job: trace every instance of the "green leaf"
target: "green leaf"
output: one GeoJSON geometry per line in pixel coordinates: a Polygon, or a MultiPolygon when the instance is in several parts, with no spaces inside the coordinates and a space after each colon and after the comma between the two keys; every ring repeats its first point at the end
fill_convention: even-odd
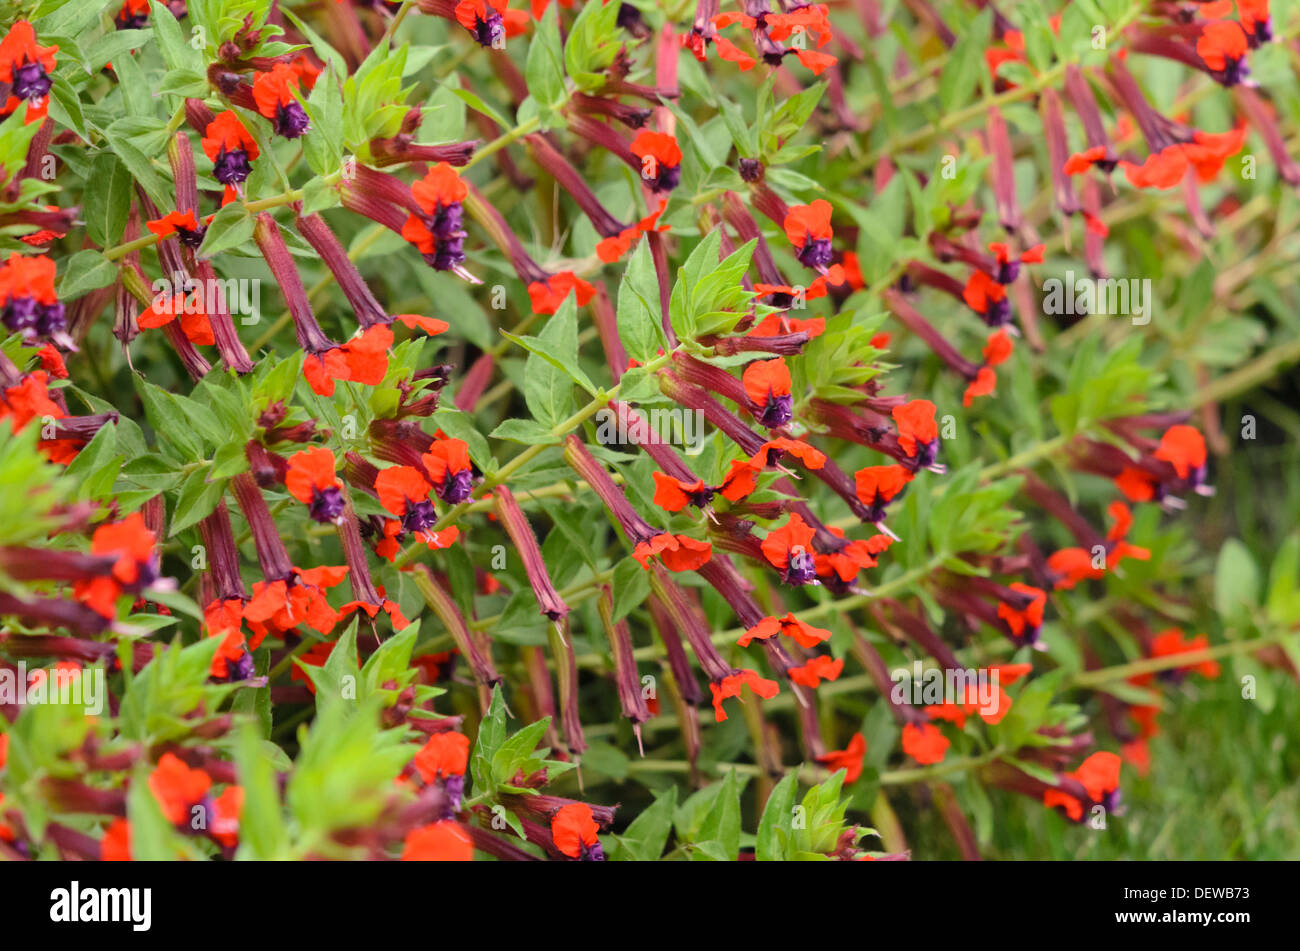
{"type": "MultiPolygon", "coordinates": [[[[574,405],[572,392],[574,380],[569,371],[558,366],[552,357],[533,352],[526,361],[524,373],[524,397],[530,412],[539,423],[553,429],[574,412],[574,405]]],[[[572,352],[576,361],[577,339],[576,302],[571,294],[549,321],[537,339],[551,354],[572,352]]]]}
{"type": "Polygon", "coordinates": [[[284,819],[275,769],[265,751],[262,738],[251,724],[246,724],[239,733],[234,755],[239,782],[244,791],[244,801],[240,819],[239,858],[267,860],[284,857],[288,847],[288,827],[284,819]]]}
{"type": "Polygon", "coordinates": [[[797,788],[798,770],[790,770],[772,790],[760,819],[757,836],[755,857],[757,861],[777,861],[786,858],[786,851],[781,842],[788,841],[792,822],[794,798],[797,788]]]}
{"type": "Polygon", "coordinates": [[[1259,603],[1260,589],[1260,578],[1258,569],[1250,552],[1241,541],[1231,538],[1225,542],[1219,552],[1214,575],[1214,601],[1216,609],[1226,621],[1250,611],[1259,603]]]}
{"type": "Polygon", "coordinates": [[[303,154],[313,171],[322,176],[333,174],[341,169],[344,139],[343,125],[344,105],[338,78],[333,67],[327,66],[318,79],[304,105],[312,124],[303,141],[303,154]]]}
{"type": "Polygon", "coordinates": [[[183,484],[176,504],[168,534],[169,538],[197,523],[212,512],[224,494],[226,483],[225,479],[208,482],[209,469],[205,467],[196,470],[187,477],[183,484]]]}
{"type": "Polygon", "coordinates": [[[507,440],[525,444],[544,443],[556,443],[560,442],[560,437],[553,435],[551,428],[540,424],[531,419],[506,419],[489,434],[490,438],[507,440]]]}
{"type": "Polygon", "coordinates": [[[118,277],[117,267],[100,252],[92,249],[77,251],[68,260],[58,283],[57,291],[60,298],[66,300],[72,300],[115,282],[118,277]]]}
{"type": "Polygon", "coordinates": [[[91,179],[95,186],[86,189],[84,215],[88,232],[92,241],[104,247],[115,245],[120,241],[124,231],[132,197],[132,179],[125,167],[111,152],[104,151],[96,156],[91,167],[91,179]]]}
{"type": "Polygon", "coordinates": [[[255,219],[247,210],[242,202],[232,202],[219,210],[208,227],[198,254],[203,259],[213,258],[222,251],[240,247],[252,239],[256,224],[255,219]]]}
{"type": "Polygon", "coordinates": [[[984,67],[983,52],[990,42],[992,18],[992,10],[986,9],[975,17],[967,31],[960,37],[950,52],[947,63],[940,78],[939,93],[940,112],[949,113],[966,104],[978,93],[980,72],[984,67]]]}
{"type": "Polygon", "coordinates": [[[561,106],[567,97],[564,69],[562,44],[559,25],[559,9],[557,4],[552,11],[547,11],[539,21],[529,48],[525,69],[525,77],[528,90],[541,106],[553,109],[561,106]]]}
{"type": "Polygon", "coordinates": [[[700,825],[695,844],[711,858],[724,860],[733,861],[738,858],[741,826],[740,794],[742,788],[738,785],[735,771],[731,770],[727,774],[709,812],[700,825]],[[710,845],[717,845],[717,854],[706,847],[710,845]]]}
{"type": "Polygon", "coordinates": [[[673,817],[677,799],[677,787],[670,786],[657,795],[653,803],[639,814],[621,835],[616,837],[619,847],[616,856],[617,860],[656,861],[662,856],[673,824],[673,817]]]}
{"type": "Polygon", "coordinates": [[[660,315],[658,282],[648,242],[640,242],[630,258],[618,291],[617,308],[617,324],[619,336],[629,357],[643,364],[654,358],[659,350],[667,346],[660,315]]]}
{"type": "Polygon", "coordinates": [[[649,575],[635,559],[627,556],[616,566],[613,576],[613,620],[617,622],[628,615],[631,611],[645,602],[650,592],[649,575]]]}
{"type": "Polygon", "coordinates": [[[495,685],[487,714],[480,723],[470,763],[474,794],[490,793],[494,786],[492,779],[492,760],[506,739],[506,708],[500,685],[495,685]]]}

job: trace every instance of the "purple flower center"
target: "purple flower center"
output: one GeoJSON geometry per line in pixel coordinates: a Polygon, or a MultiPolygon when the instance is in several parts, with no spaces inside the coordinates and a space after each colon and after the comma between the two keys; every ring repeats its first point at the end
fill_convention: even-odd
{"type": "Polygon", "coordinates": [[[227,150],[223,148],[214,163],[214,178],[223,185],[232,185],[245,181],[251,172],[251,166],[246,152],[242,149],[227,150]]]}
{"type": "Polygon", "coordinates": [[[308,130],[310,121],[300,102],[294,101],[287,104],[283,103],[277,106],[275,124],[275,130],[277,134],[290,139],[298,138],[308,130]]]}
{"type": "Polygon", "coordinates": [[[826,267],[832,262],[833,252],[831,240],[826,238],[811,238],[797,254],[799,261],[809,268],[826,267]]]}
{"type": "Polygon", "coordinates": [[[417,501],[408,500],[406,512],[401,519],[402,531],[409,533],[423,532],[431,528],[438,521],[434,505],[429,499],[417,501]]]}
{"type": "Polygon", "coordinates": [[[656,162],[656,175],[645,181],[652,192],[664,192],[673,190],[679,184],[681,175],[681,165],[666,165],[661,162],[656,162]]]}
{"type": "Polygon", "coordinates": [[[39,334],[48,336],[66,330],[65,306],[61,301],[53,304],[40,306],[36,329],[39,334]]]}
{"type": "Polygon", "coordinates": [[[482,46],[499,49],[503,47],[505,36],[504,22],[500,14],[494,11],[489,11],[487,19],[476,19],[476,27],[474,33],[476,39],[482,46]]]}
{"type": "Polygon", "coordinates": [[[180,242],[187,247],[196,250],[201,247],[205,235],[207,230],[205,226],[200,226],[196,229],[189,229],[181,227],[176,227],[176,234],[180,242]]]}
{"type": "Polygon", "coordinates": [[[934,464],[936,460],[939,447],[939,440],[935,439],[927,443],[923,443],[917,442],[917,454],[915,458],[915,463],[917,468],[924,468],[934,464]]]}
{"type": "Polygon", "coordinates": [[[785,575],[785,581],[789,584],[799,586],[814,583],[816,579],[815,561],[813,555],[804,549],[791,550],[785,575]]]}
{"type": "Polygon", "coordinates": [[[605,861],[605,856],[601,845],[598,841],[589,847],[584,843],[580,844],[580,861],[605,861]]]}
{"type": "Polygon", "coordinates": [[[451,504],[457,504],[466,500],[471,495],[473,480],[472,470],[464,469],[454,473],[449,474],[437,493],[443,500],[451,504]]]}
{"type": "Polygon", "coordinates": [[[787,394],[779,396],[770,395],[759,420],[766,428],[776,428],[784,425],[792,419],[792,408],[793,404],[792,395],[787,394]]]}
{"type": "Polygon", "coordinates": [[[344,511],[344,501],[340,489],[336,486],[331,486],[323,489],[315,488],[309,510],[310,518],[323,523],[333,523],[344,511]]]}
{"type": "Polygon", "coordinates": [[[441,778],[447,799],[446,805],[438,819],[453,819],[456,813],[460,810],[463,793],[464,781],[463,775],[452,775],[441,778]]]}
{"type": "Polygon", "coordinates": [[[1005,285],[1013,283],[1018,277],[1020,270],[1020,262],[1009,260],[999,264],[998,270],[995,279],[998,283],[1005,285]]]}
{"type": "Polygon", "coordinates": [[[436,241],[435,253],[431,256],[425,255],[426,260],[437,270],[450,270],[463,263],[466,258],[463,248],[463,243],[466,233],[463,229],[463,206],[459,203],[439,204],[433,217],[422,216],[426,225],[436,241]]]}
{"type": "Polygon", "coordinates": [[[1236,85],[1247,77],[1250,71],[1244,57],[1240,59],[1228,59],[1221,80],[1223,85],[1229,87],[1236,85]]]}
{"type": "Polygon", "coordinates": [[[42,65],[38,63],[28,63],[15,70],[11,94],[18,98],[28,100],[40,100],[47,96],[51,87],[51,80],[42,65]]]}
{"type": "Polygon", "coordinates": [[[21,331],[35,328],[40,318],[41,305],[32,297],[14,297],[4,307],[2,319],[6,327],[11,331],[21,331]]]}

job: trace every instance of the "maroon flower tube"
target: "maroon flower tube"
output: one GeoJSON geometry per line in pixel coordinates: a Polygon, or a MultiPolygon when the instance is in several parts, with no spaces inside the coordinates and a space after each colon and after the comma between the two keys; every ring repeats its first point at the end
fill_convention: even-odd
{"type": "Polygon", "coordinates": [[[295,215],[295,224],[299,232],[319,255],[334,277],[353,309],[362,328],[390,322],[390,318],[370,289],[333,231],[319,214],[295,215]]]}
{"type": "Polygon", "coordinates": [[[417,564],[412,571],[416,586],[452,636],[462,656],[467,660],[476,679],[482,684],[489,687],[502,683],[503,679],[494,667],[490,657],[481,650],[478,641],[474,638],[453,598],[437,581],[427,565],[417,564]]]}
{"type": "Polygon", "coordinates": [[[631,722],[641,751],[644,756],[640,725],[651,717],[642,694],[640,680],[633,652],[630,630],[625,620],[614,621],[612,591],[608,584],[600,587],[598,609],[609,641],[614,662],[614,676],[623,716],[631,722]]]}
{"type": "Polygon", "coordinates": [[[569,622],[566,616],[562,623],[548,626],[548,644],[556,674],[560,705],[560,719],[566,746],[571,755],[579,755],[587,748],[579,714],[578,682],[576,658],[569,635],[569,622]]]}
{"type": "Polygon", "coordinates": [[[213,597],[221,600],[236,599],[244,600],[248,597],[239,571],[239,558],[227,505],[223,498],[210,514],[199,522],[200,534],[207,553],[209,567],[204,579],[210,579],[213,590],[213,597]]]}
{"type": "Polygon", "coordinates": [[[311,356],[334,348],[336,344],[326,336],[317,323],[299,273],[276,222],[270,213],[264,212],[258,215],[254,230],[254,237],[282,293],[294,323],[299,346],[311,356]]]}
{"type": "Polygon", "coordinates": [[[497,515],[523,561],[524,568],[542,614],[553,622],[559,622],[567,616],[569,608],[556,591],[550,578],[534,533],[514,496],[505,485],[494,488],[492,495],[497,515]]]}
{"type": "Polygon", "coordinates": [[[289,579],[294,569],[286,548],[260,489],[250,473],[242,473],[231,478],[231,488],[250,529],[260,565],[267,583],[289,579]]]}
{"type": "Polygon", "coordinates": [[[652,562],[650,580],[652,590],[663,605],[677,628],[690,644],[705,674],[717,684],[736,671],[724,661],[712,643],[709,631],[696,607],[688,598],[686,592],[671,579],[666,570],[657,562],[652,562]]]}

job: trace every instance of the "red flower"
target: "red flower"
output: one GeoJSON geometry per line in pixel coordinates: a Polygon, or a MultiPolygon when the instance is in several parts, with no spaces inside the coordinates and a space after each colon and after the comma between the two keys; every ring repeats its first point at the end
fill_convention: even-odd
{"type": "Polygon", "coordinates": [[[598,837],[599,828],[590,807],[584,803],[570,803],[560,808],[551,818],[551,833],[556,848],[565,855],[573,859],[599,861],[605,859],[598,837]]]}
{"type": "Polygon", "coordinates": [[[469,498],[472,490],[472,470],[467,444],[462,440],[451,438],[434,439],[429,449],[422,457],[422,461],[433,482],[433,486],[440,498],[451,504],[457,504],[469,498]]]}
{"type": "Polygon", "coordinates": [[[429,784],[440,778],[463,776],[467,767],[469,751],[469,741],[466,736],[457,732],[434,733],[414,758],[414,766],[424,782],[429,784]]]}
{"type": "Polygon", "coordinates": [[[756,474],[762,467],[756,466],[753,460],[747,459],[731,460],[729,472],[718,489],[719,493],[725,498],[734,502],[738,502],[753,492],[756,488],[756,474]]]}
{"type": "Polygon", "coordinates": [[[963,299],[990,327],[1004,324],[1009,316],[1009,305],[1006,300],[1006,287],[983,271],[976,269],[971,275],[962,292],[963,299]]]}
{"type": "Polygon", "coordinates": [[[936,726],[931,723],[914,724],[909,722],[902,729],[902,746],[905,753],[921,764],[933,764],[942,762],[951,743],[936,726]]]}
{"type": "Polygon", "coordinates": [[[1039,588],[1016,582],[1008,586],[1013,590],[1033,598],[1024,609],[1020,610],[1005,602],[998,602],[997,614],[1007,625],[1013,637],[1019,643],[1035,643],[1037,632],[1041,628],[1046,600],[1046,593],[1039,588]]]}
{"type": "Polygon", "coordinates": [[[1247,36],[1241,25],[1233,21],[1224,20],[1208,23],[1197,40],[1196,49],[1199,56],[1212,71],[1226,75],[1225,83],[1231,85],[1245,73],[1242,62],[1249,48],[1247,36]]]}
{"type": "Polygon", "coordinates": [[[1014,349],[1014,343],[1005,330],[997,330],[989,336],[982,352],[987,366],[995,366],[1007,361],[1014,349]]]}
{"type": "Polygon", "coordinates": [[[643,218],[632,227],[622,230],[618,235],[605,238],[598,242],[596,249],[598,257],[605,263],[615,263],[630,249],[632,245],[641,235],[655,231],[664,231],[668,229],[667,225],[655,227],[657,222],[667,204],[667,199],[661,199],[657,210],[643,218]]]}
{"type": "Polygon", "coordinates": [[[345,506],[341,490],[341,483],[335,475],[335,461],[333,453],[325,447],[313,447],[294,454],[288,460],[288,468],[285,478],[286,488],[293,497],[310,507],[311,518],[320,522],[332,522],[341,516],[345,506]]]}
{"type": "Polygon", "coordinates": [[[779,438],[765,442],[749,461],[749,466],[760,470],[774,463],[787,453],[798,459],[809,469],[820,469],[825,465],[826,455],[803,441],[784,437],[779,438]]]}
{"type": "Polygon", "coordinates": [[[684,535],[661,533],[646,541],[639,542],[635,547],[633,557],[642,564],[643,568],[649,570],[649,559],[658,554],[667,570],[675,572],[696,570],[711,559],[712,548],[710,543],[697,540],[684,535]]]}
{"type": "Polygon", "coordinates": [[[846,772],[844,784],[850,785],[857,781],[861,774],[867,745],[863,734],[859,732],[854,734],[846,748],[840,751],[830,751],[817,758],[817,762],[827,767],[833,773],[843,768],[846,772]]]}
{"type": "Polygon", "coordinates": [[[259,114],[273,122],[276,133],[287,138],[298,138],[308,130],[310,123],[300,99],[301,70],[287,63],[278,63],[268,72],[259,73],[253,83],[252,93],[259,114]]]}
{"type": "Polygon", "coordinates": [[[867,466],[855,473],[856,492],[858,499],[869,508],[868,520],[874,522],[883,520],[885,506],[898,496],[913,478],[913,474],[900,465],[867,466]]]}
{"type": "Polygon", "coordinates": [[[562,271],[549,278],[544,282],[533,282],[527,287],[533,311],[540,315],[550,315],[556,312],[571,292],[575,293],[578,306],[585,306],[595,294],[595,287],[577,276],[571,271],[562,271]]]}
{"type": "MultiPolygon", "coordinates": [[[[355,601],[342,605],[339,610],[339,615],[341,620],[345,619],[356,610],[364,611],[372,621],[381,609],[389,615],[394,631],[399,631],[410,625],[410,621],[403,615],[397,602],[384,598],[381,603],[377,604],[364,601],[355,601]]],[[[383,590],[380,586],[379,593],[383,595],[383,590]]]]}
{"type": "Polygon", "coordinates": [[[1204,469],[1207,459],[1206,445],[1202,436],[1194,427],[1184,425],[1175,425],[1166,431],[1161,439],[1160,445],[1154,454],[1155,458],[1172,464],[1180,479],[1187,480],[1196,470],[1204,469]]]}
{"type": "Polygon", "coordinates": [[[741,71],[746,71],[753,68],[756,64],[756,60],[725,38],[719,35],[714,37],[713,41],[717,50],[719,57],[724,60],[736,63],[741,71]]]}
{"type": "Polygon", "coordinates": [[[830,681],[837,680],[843,669],[844,663],[843,659],[833,659],[827,655],[819,655],[812,658],[804,665],[790,668],[788,672],[791,682],[813,689],[819,686],[821,680],[830,681]]]}
{"type": "Polygon", "coordinates": [[[349,572],[346,566],[323,566],[306,570],[295,568],[293,578],[254,583],[252,597],[245,606],[244,617],[256,632],[273,631],[278,634],[291,630],[299,624],[305,624],[323,635],[328,635],[338,622],[339,615],[327,602],[324,589],[338,585],[349,572]]]}
{"type": "Polygon", "coordinates": [[[807,205],[790,206],[784,219],[783,226],[787,238],[796,250],[796,257],[806,266],[813,268],[823,268],[831,263],[833,230],[831,225],[832,205],[824,199],[818,199],[807,205]]]}
{"type": "Polygon", "coordinates": [[[682,510],[688,505],[694,505],[701,508],[710,503],[714,490],[704,484],[703,480],[698,479],[693,483],[675,479],[659,471],[651,473],[657,487],[652,502],[668,511],[674,513],[682,510]]]}
{"type": "Polygon", "coordinates": [[[146,526],[143,517],[138,511],[118,522],[101,525],[92,535],[91,548],[92,554],[117,556],[117,560],[112,570],[113,578],[123,585],[133,587],[145,585],[155,579],[155,554],[156,536],[146,526]]]}
{"type": "Polygon", "coordinates": [[[130,826],[128,820],[121,818],[115,818],[106,829],[100,843],[100,861],[131,861],[132,857],[130,845],[130,826]]]}
{"type": "Polygon", "coordinates": [[[393,341],[392,329],[386,324],[374,324],[347,343],[316,354],[309,354],[304,363],[304,377],[315,393],[326,396],[333,395],[335,382],[349,381],[374,386],[382,382],[388,370],[388,349],[393,341]]]}
{"type": "Polygon", "coordinates": [[[507,9],[506,0],[462,0],[456,6],[454,11],[457,21],[472,34],[481,46],[503,50],[505,38],[525,33],[529,17],[526,11],[507,9]]]}
{"type": "Polygon", "coordinates": [[[1063,166],[1063,170],[1066,175],[1074,175],[1084,173],[1095,164],[1106,159],[1107,153],[1107,146],[1095,146],[1081,152],[1072,154],[1063,166]]]}
{"type": "MultiPolygon", "coordinates": [[[[813,339],[825,331],[825,318],[800,319],[791,317],[786,313],[772,313],[753,326],[745,335],[752,337],[768,337],[805,332],[813,339]]],[[[754,290],[766,296],[775,294],[794,298],[796,290],[787,286],[756,284],[754,290]]],[[[789,306],[786,304],[773,301],[770,306],[789,306]]],[[[818,278],[813,285],[817,285],[824,279],[818,278]]],[[[811,299],[811,288],[805,299],[811,299]]],[[[824,294],[824,282],[821,287],[824,294]]]]}
{"type": "Polygon", "coordinates": [[[163,294],[155,299],[148,309],[140,314],[137,322],[139,327],[148,329],[164,326],[179,318],[181,329],[190,342],[197,345],[214,345],[215,337],[208,316],[201,310],[197,296],[186,297],[182,292],[169,297],[163,294]]]}
{"type": "Polygon", "coordinates": [[[971,406],[975,398],[993,394],[996,388],[997,376],[995,371],[986,366],[979,369],[975,379],[968,385],[963,394],[963,407],[971,406]]]}
{"type": "Polygon", "coordinates": [[[146,228],[158,236],[159,241],[169,236],[175,234],[181,242],[192,249],[198,249],[201,245],[207,228],[200,224],[192,211],[174,211],[162,218],[146,221],[146,228]]]}
{"type": "MultiPolygon", "coordinates": [[[[1150,657],[1155,658],[1175,656],[1179,654],[1204,651],[1210,647],[1208,636],[1204,633],[1188,640],[1183,631],[1177,628],[1170,628],[1159,633],[1152,640],[1150,647],[1150,657]]],[[[1210,679],[1217,678],[1221,671],[1220,664],[1212,659],[1163,673],[1176,675],[1180,671],[1193,670],[1210,679]]],[[[1140,686],[1148,684],[1155,678],[1156,674],[1148,673],[1132,677],[1129,681],[1140,686]]]]}
{"type": "Polygon", "coordinates": [[[455,820],[444,820],[413,829],[405,838],[401,861],[472,861],[474,848],[468,833],[455,820]]]}
{"type": "Polygon", "coordinates": [[[787,525],[770,531],[761,543],[761,549],[765,557],[781,574],[782,580],[791,585],[817,584],[815,562],[810,546],[816,530],[806,524],[798,513],[791,513],[787,525]]]}
{"type": "Polygon", "coordinates": [[[213,817],[210,832],[213,839],[226,848],[234,848],[238,843],[239,823],[243,808],[244,794],[242,787],[235,785],[227,787],[213,803],[213,817]]]}
{"type": "Polygon", "coordinates": [[[233,186],[246,180],[251,171],[250,162],[258,158],[259,150],[255,140],[232,110],[216,116],[207,126],[201,143],[204,153],[214,164],[213,176],[227,188],[227,201],[233,196],[233,186]]]}
{"type": "Polygon", "coordinates": [[[1104,578],[1105,570],[1094,566],[1091,554],[1083,548],[1074,547],[1059,550],[1047,558],[1047,569],[1056,579],[1054,586],[1056,589],[1071,590],[1081,581],[1104,578]]]}
{"type": "Polygon", "coordinates": [[[0,81],[9,84],[9,95],[0,113],[8,115],[14,112],[23,100],[29,104],[24,122],[29,123],[45,119],[52,80],[51,75],[55,68],[58,46],[42,47],[37,44],[33,26],[27,20],[17,20],[0,43],[0,81]]]}
{"type": "Polygon", "coordinates": [[[1121,764],[1121,758],[1116,754],[1108,752],[1099,752],[1091,755],[1074,772],[1065,774],[1082,784],[1089,798],[1089,803],[1082,803],[1073,795],[1057,789],[1049,789],[1044,792],[1044,805],[1049,808],[1062,807],[1070,819],[1077,822],[1083,821],[1085,804],[1089,808],[1100,805],[1111,812],[1117,807],[1121,764]]]}
{"type": "Polygon", "coordinates": [[[799,619],[792,613],[788,613],[784,618],[766,617],[745,632],[738,640],[738,646],[747,647],[754,639],[765,640],[778,634],[782,633],[796,641],[803,648],[810,649],[830,639],[832,633],[828,630],[814,627],[799,619]]]}
{"type": "Polygon", "coordinates": [[[938,431],[935,419],[936,405],[927,400],[915,400],[893,408],[891,414],[897,427],[899,444],[908,457],[917,460],[917,467],[924,467],[933,463],[938,447],[938,431]]]}
{"type": "Polygon", "coordinates": [[[670,134],[643,129],[636,135],[629,149],[641,162],[642,179],[652,192],[671,191],[680,182],[682,152],[675,138],[670,134]]]}
{"type": "Polygon", "coordinates": [[[711,683],[710,687],[712,694],[716,720],[720,722],[726,721],[728,717],[723,707],[723,700],[732,697],[740,697],[742,688],[747,686],[761,698],[769,699],[779,694],[779,683],[762,678],[754,670],[741,670],[726,677],[719,683],[711,683]]]}
{"type": "MultiPolygon", "coordinates": [[[[830,580],[835,577],[841,583],[846,585],[854,581],[859,571],[875,567],[878,563],[874,556],[888,549],[895,539],[885,534],[877,534],[868,539],[848,542],[837,550],[816,553],[814,557],[818,576],[830,580]]],[[[833,526],[829,526],[828,530],[839,538],[843,538],[843,531],[833,526]]]]}
{"type": "Polygon", "coordinates": [[[159,760],[157,766],[148,778],[148,788],[158,802],[166,819],[173,825],[180,825],[187,822],[195,805],[199,804],[211,786],[212,781],[209,775],[201,769],[191,769],[176,754],[166,753],[159,760]]]}
{"type": "Polygon", "coordinates": [[[757,361],[748,365],[743,372],[742,381],[746,394],[759,411],[757,417],[760,423],[769,428],[775,428],[785,425],[792,417],[793,399],[791,393],[791,376],[783,358],[778,357],[771,360],[757,361]]]}
{"type": "Polygon", "coordinates": [[[801,64],[818,76],[828,68],[836,64],[838,59],[833,55],[812,50],[793,48],[794,54],[801,64]]]}

